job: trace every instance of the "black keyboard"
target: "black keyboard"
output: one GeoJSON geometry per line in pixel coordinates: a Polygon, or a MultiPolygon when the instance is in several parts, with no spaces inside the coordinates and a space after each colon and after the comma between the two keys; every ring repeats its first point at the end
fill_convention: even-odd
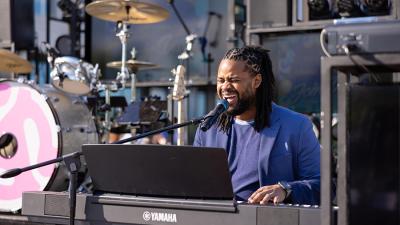
{"type": "MultiPolygon", "coordinates": [[[[319,206],[282,204],[274,205],[266,205],[250,204],[242,202],[211,200],[181,199],[163,198],[143,197],[107,194],[98,195],[78,194],[76,206],[76,223],[105,224],[153,224],[220,225],[274,225],[278,224],[297,225],[315,225],[320,224],[320,210],[319,206]]],[[[68,224],[69,210],[68,194],[60,192],[24,192],[23,199],[22,214],[26,216],[32,221],[43,223],[64,224],[68,224]]]]}

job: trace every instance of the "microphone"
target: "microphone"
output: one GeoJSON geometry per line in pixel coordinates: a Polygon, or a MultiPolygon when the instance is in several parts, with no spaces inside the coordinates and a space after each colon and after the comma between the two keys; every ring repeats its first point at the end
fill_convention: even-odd
{"type": "Polygon", "coordinates": [[[22,173],[23,171],[19,168],[14,168],[16,169],[11,169],[6,171],[0,175],[0,178],[9,178],[14,177],[22,173]]]}
{"type": "Polygon", "coordinates": [[[206,131],[214,124],[220,115],[228,109],[229,105],[228,101],[226,99],[223,99],[219,100],[215,108],[211,111],[204,117],[205,119],[200,126],[200,129],[205,132],[206,131]]]}

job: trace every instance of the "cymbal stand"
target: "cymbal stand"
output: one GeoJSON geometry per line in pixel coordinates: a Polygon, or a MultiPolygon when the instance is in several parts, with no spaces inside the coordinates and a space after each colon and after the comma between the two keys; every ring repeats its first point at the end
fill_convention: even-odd
{"type": "MultiPolygon", "coordinates": [[[[131,78],[131,102],[135,101],[136,99],[136,82],[135,77],[136,79],[136,75],[134,72],[130,73],[126,65],[126,48],[127,40],[129,36],[128,29],[128,25],[125,21],[122,21],[118,22],[118,27],[122,26],[121,30],[115,35],[119,37],[122,47],[122,58],[121,62],[122,62],[121,66],[121,70],[118,74],[117,77],[117,81],[118,81],[122,84],[122,88],[126,87],[125,86],[126,81],[130,78],[131,78]]],[[[127,10],[128,12],[130,10],[128,8],[127,10]]]]}
{"type": "Polygon", "coordinates": [[[124,89],[126,81],[130,78],[128,77],[130,77],[128,69],[126,65],[126,48],[127,40],[129,36],[128,30],[128,26],[126,22],[124,21],[119,21],[117,26],[122,28],[121,29],[116,35],[120,39],[122,47],[122,57],[121,62],[122,60],[121,70],[118,74],[117,77],[117,81],[119,81],[124,89]]]}
{"type": "Polygon", "coordinates": [[[131,79],[131,102],[134,102],[136,99],[136,75],[133,71],[130,75],[131,79]]]}
{"type": "Polygon", "coordinates": [[[117,84],[113,82],[112,84],[103,84],[99,83],[96,87],[97,91],[104,91],[105,102],[106,103],[101,106],[100,107],[100,111],[102,111],[105,113],[104,117],[105,117],[103,122],[101,123],[102,127],[103,137],[102,139],[107,141],[109,136],[109,133],[111,129],[111,91],[117,91],[120,86],[117,84]]]}
{"type": "Polygon", "coordinates": [[[105,88],[105,102],[106,106],[110,106],[105,109],[105,118],[103,126],[104,126],[106,134],[105,135],[106,140],[108,140],[109,136],[109,133],[111,129],[111,117],[110,119],[111,114],[110,109],[111,111],[111,104],[110,98],[111,100],[110,93],[110,89],[107,85],[105,88]]]}

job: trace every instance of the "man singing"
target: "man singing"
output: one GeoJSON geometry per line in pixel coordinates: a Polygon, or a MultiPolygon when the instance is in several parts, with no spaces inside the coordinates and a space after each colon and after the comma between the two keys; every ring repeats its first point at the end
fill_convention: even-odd
{"type": "Polygon", "coordinates": [[[248,46],[240,48],[233,48],[226,53],[219,65],[217,77],[217,91],[219,98],[229,101],[229,109],[219,117],[217,123],[205,132],[197,129],[194,146],[219,147],[226,149],[228,157],[228,161],[236,200],[260,204],[285,202],[299,204],[319,204],[320,198],[320,145],[313,131],[311,121],[305,116],[278,105],[273,102],[274,85],[275,81],[268,51],[260,47],[248,46]]]}

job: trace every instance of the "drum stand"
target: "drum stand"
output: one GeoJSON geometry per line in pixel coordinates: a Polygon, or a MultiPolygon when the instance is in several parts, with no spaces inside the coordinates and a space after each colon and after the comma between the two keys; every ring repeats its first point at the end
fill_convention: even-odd
{"type": "Polygon", "coordinates": [[[117,91],[119,88],[118,84],[115,84],[114,82],[110,84],[98,84],[96,88],[97,88],[98,91],[104,91],[105,104],[104,102],[104,104],[100,106],[100,111],[104,112],[105,113],[104,117],[104,121],[101,124],[101,130],[103,131],[102,140],[106,140],[107,144],[109,137],[109,133],[111,129],[111,91],[117,91]]]}
{"type": "Polygon", "coordinates": [[[120,39],[122,47],[122,56],[121,63],[122,61],[121,70],[118,74],[116,79],[123,85],[123,88],[125,86],[125,82],[129,79],[129,74],[128,69],[126,66],[126,43],[129,36],[128,30],[128,26],[126,22],[120,21],[121,22],[117,22],[117,27],[119,28],[122,26],[121,30],[115,35],[120,39]]]}
{"type": "Polygon", "coordinates": [[[120,38],[122,49],[121,70],[118,74],[116,80],[121,83],[123,89],[125,86],[126,82],[130,77],[131,81],[131,102],[135,101],[136,97],[135,72],[129,73],[128,69],[126,65],[126,50],[127,40],[129,36],[128,30],[128,26],[126,21],[120,21],[116,24],[119,29],[121,27],[120,31],[115,35],[120,38]]]}
{"type": "MultiPolygon", "coordinates": [[[[130,77],[131,81],[131,98],[130,102],[134,102],[136,99],[136,74],[133,72],[129,73],[129,71],[126,65],[126,50],[127,40],[129,36],[128,30],[128,26],[126,21],[121,21],[117,22],[117,28],[122,26],[121,30],[115,35],[120,38],[122,49],[121,70],[118,74],[116,80],[121,83],[121,88],[125,88],[125,83],[130,77]]],[[[106,136],[107,140],[109,139],[110,126],[107,130],[108,132],[106,136]]],[[[110,118],[108,118],[108,125],[110,125],[110,118]]],[[[136,133],[137,132],[131,131],[132,133],[136,133]]],[[[106,96],[106,100],[107,102],[107,98],[106,96]]]]}
{"type": "Polygon", "coordinates": [[[107,107],[106,106],[105,115],[105,119],[103,125],[103,126],[105,129],[105,137],[108,143],[109,134],[111,129],[111,118],[110,114],[111,108],[111,100],[110,91],[110,87],[107,85],[105,88],[105,103],[107,107]]]}

